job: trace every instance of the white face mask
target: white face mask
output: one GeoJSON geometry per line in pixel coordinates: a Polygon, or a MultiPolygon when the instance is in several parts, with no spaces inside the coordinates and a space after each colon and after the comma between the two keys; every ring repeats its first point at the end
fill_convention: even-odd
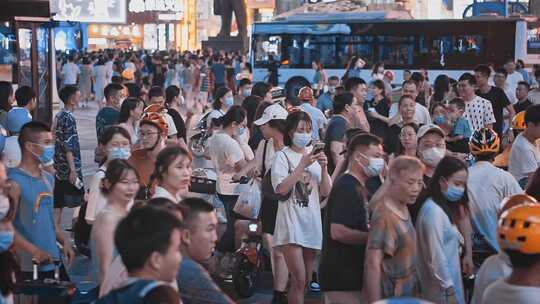
{"type": "Polygon", "coordinates": [[[429,166],[433,168],[437,166],[440,161],[445,157],[446,151],[444,148],[440,148],[434,147],[421,151],[420,155],[424,163],[429,166]]]}

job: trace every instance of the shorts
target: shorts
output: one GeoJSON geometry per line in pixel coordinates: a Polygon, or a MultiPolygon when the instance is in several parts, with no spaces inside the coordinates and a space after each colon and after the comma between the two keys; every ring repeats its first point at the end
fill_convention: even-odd
{"type": "Polygon", "coordinates": [[[66,207],[71,208],[77,207],[81,205],[84,199],[84,187],[80,189],[77,188],[68,181],[66,180],[61,180],[56,177],[55,176],[54,198],[54,208],[62,208],[66,207]]]}
{"type": "Polygon", "coordinates": [[[274,201],[267,198],[263,197],[261,205],[260,215],[260,219],[262,223],[262,232],[272,235],[274,234],[275,227],[278,208],[278,201],[274,201]]]}

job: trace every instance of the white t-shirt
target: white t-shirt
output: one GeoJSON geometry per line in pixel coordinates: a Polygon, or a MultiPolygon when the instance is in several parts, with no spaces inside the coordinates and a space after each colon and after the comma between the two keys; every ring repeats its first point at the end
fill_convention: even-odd
{"type": "Polygon", "coordinates": [[[4,151],[3,149],[4,158],[3,160],[5,165],[9,168],[13,168],[18,167],[21,161],[21,150],[18,141],[18,137],[19,136],[15,135],[14,136],[10,136],[6,138],[5,142],[4,151]]]}
{"type": "MultiPolygon", "coordinates": [[[[415,107],[414,120],[417,124],[421,124],[422,125],[431,123],[431,118],[428,109],[424,106],[416,102],[415,107]]],[[[398,103],[396,102],[391,105],[389,112],[389,117],[391,118],[398,114],[399,114],[399,112],[398,103]]]]}
{"type": "Polygon", "coordinates": [[[465,111],[463,116],[469,123],[470,128],[472,132],[480,129],[485,127],[489,124],[492,124],[496,122],[491,102],[479,96],[475,96],[474,99],[468,102],[465,102],[465,111]]]}
{"type": "Polygon", "coordinates": [[[176,135],[178,132],[175,125],[173,118],[167,113],[164,116],[167,124],[168,126],[168,137],[170,137],[176,135]]]}
{"type": "Polygon", "coordinates": [[[524,192],[514,177],[509,173],[496,167],[489,162],[483,161],[479,161],[470,168],[467,183],[469,202],[469,206],[474,230],[482,235],[494,250],[499,250],[496,233],[498,216],[497,215],[501,208],[500,202],[506,197],[524,192]]]}
{"type": "Polygon", "coordinates": [[[536,170],[540,165],[540,153],[537,147],[533,144],[528,141],[521,132],[516,138],[511,148],[510,153],[508,164],[508,171],[519,181],[527,176],[531,173],[536,171],[536,170]]]}
{"type": "Polygon", "coordinates": [[[520,286],[508,284],[505,279],[499,279],[488,287],[484,293],[482,299],[482,304],[506,304],[510,303],[515,304],[525,304],[538,303],[540,299],[540,288],[536,287],[520,286]]]}
{"type": "MultiPolygon", "coordinates": [[[[273,238],[273,247],[288,244],[295,244],[307,248],[320,250],[322,247],[322,223],[320,210],[319,193],[319,187],[321,180],[321,167],[318,162],[315,162],[307,168],[306,168],[303,181],[307,184],[307,188],[309,193],[307,206],[301,204],[298,200],[301,196],[293,188],[293,192],[287,201],[278,201],[278,209],[276,217],[276,223],[273,238]]],[[[271,170],[271,178],[274,189],[297,167],[303,155],[294,151],[288,147],[277,153],[271,170]]],[[[309,149],[305,153],[310,153],[309,149]]]]}
{"type": "Polygon", "coordinates": [[[178,194],[175,196],[167,190],[165,188],[158,186],[156,186],[154,193],[152,196],[152,200],[154,198],[165,198],[170,200],[174,203],[179,203],[182,199],[183,198],[179,195],[178,194]]]}
{"type": "Polygon", "coordinates": [[[81,72],[78,66],[72,62],[68,62],[63,66],[62,71],[64,78],[64,84],[67,85],[73,85],[77,83],[77,77],[81,72]]]}
{"type": "Polygon", "coordinates": [[[515,92],[519,82],[524,80],[523,77],[523,76],[520,72],[516,71],[515,70],[512,74],[508,74],[507,77],[506,81],[508,90],[512,92],[515,92]]]}
{"type": "Polygon", "coordinates": [[[494,282],[500,279],[503,279],[509,276],[512,270],[509,260],[504,258],[503,254],[499,253],[491,256],[485,260],[478,271],[475,281],[474,287],[473,296],[471,300],[471,304],[478,304],[482,303],[482,297],[486,289],[494,282]]]}
{"type": "Polygon", "coordinates": [[[216,170],[218,175],[217,186],[217,193],[225,195],[238,195],[239,193],[237,188],[238,184],[234,183],[231,183],[233,175],[235,174],[235,169],[234,171],[235,164],[244,159],[244,153],[238,142],[226,133],[219,131],[209,138],[208,143],[209,155],[216,170]]]}

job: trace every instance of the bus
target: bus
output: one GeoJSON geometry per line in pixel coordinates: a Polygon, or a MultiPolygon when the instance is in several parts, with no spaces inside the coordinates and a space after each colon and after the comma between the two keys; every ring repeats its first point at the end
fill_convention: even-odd
{"type": "MultiPolygon", "coordinates": [[[[289,97],[294,96],[299,88],[311,83],[315,72],[311,67],[314,60],[319,60],[323,65],[328,76],[343,76],[348,62],[354,56],[360,56],[366,63],[361,76],[368,82],[371,78],[371,66],[378,62],[384,62],[385,68],[394,72],[394,84],[401,84],[404,70],[428,69],[428,77],[431,82],[440,74],[446,74],[450,77],[456,79],[463,73],[471,70],[479,63],[492,63],[496,66],[502,66],[508,58],[528,60],[527,46],[527,39],[533,29],[528,30],[527,20],[520,18],[485,17],[454,20],[443,20],[385,19],[385,12],[366,12],[362,13],[343,13],[321,14],[314,16],[299,14],[268,22],[255,23],[252,28],[250,50],[254,81],[264,81],[268,76],[268,59],[271,55],[279,65],[278,82],[284,87],[289,97]]],[[[540,55],[536,55],[536,61],[540,61],[540,55]]]]}

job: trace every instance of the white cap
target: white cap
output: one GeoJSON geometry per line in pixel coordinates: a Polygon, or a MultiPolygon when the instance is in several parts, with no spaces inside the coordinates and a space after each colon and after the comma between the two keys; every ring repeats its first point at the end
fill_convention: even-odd
{"type": "Polygon", "coordinates": [[[273,104],[273,105],[268,106],[264,111],[262,115],[258,120],[254,121],[254,124],[258,126],[265,124],[271,120],[280,119],[284,120],[287,118],[288,114],[287,110],[284,109],[281,105],[277,104],[273,104]]]}
{"type": "Polygon", "coordinates": [[[434,124],[427,124],[420,127],[417,134],[418,141],[424,136],[428,133],[436,133],[440,135],[440,136],[444,138],[445,136],[445,134],[443,130],[438,126],[434,124]]]}

